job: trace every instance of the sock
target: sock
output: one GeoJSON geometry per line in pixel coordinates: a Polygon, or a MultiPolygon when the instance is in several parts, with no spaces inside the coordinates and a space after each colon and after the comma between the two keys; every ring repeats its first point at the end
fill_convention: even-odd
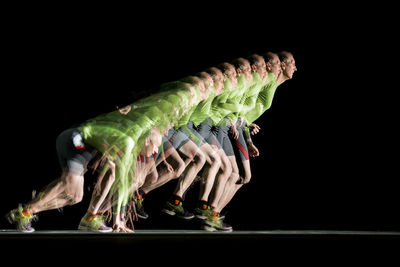
{"type": "Polygon", "coordinates": [[[142,189],[139,189],[138,192],[140,196],[139,198],[144,198],[146,194],[142,189]]]}
{"type": "Polygon", "coordinates": [[[176,195],[175,194],[172,198],[172,202],[176,205],[177,205],[181,202],[183,202],[183,199],[180,197],[176,195]]]}
{"type": "Polygon", "coordinates": [[[213,211],[212,212],[212,219],[215,220],[218,218],[219,214],[219,212],[213,211]]]}
{"type": "Polygon", "coordinates": [[[208,207],[208,202],[203,200],[200,200],[198,203],[199,208],[204,209],[202,210],[206,210],[208,207]]]}
{"type": "Polygon", "coordinates": [[[21,212],[24,217],[28,217],[32,215],[30,209],[25,209],[21,212]]]}

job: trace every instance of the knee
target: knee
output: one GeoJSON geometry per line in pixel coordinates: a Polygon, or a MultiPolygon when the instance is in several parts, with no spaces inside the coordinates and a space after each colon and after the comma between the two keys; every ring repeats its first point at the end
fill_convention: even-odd
{"type": "Polygon", "coordinates": [[[219,167],[217,168],[221,167],[222,164],[220,156],[217,154],[211,156],[212,164],[214,166],[219,167]]]}
{"type": "Polygon", "coordinates": [[[228,180],[227,183],[232,184],[237,184],[235,183],[239,180],[239,176],[240,177],[238,173],[234,172],[233,171],[230,175],[228,180]]]}
{"type": "MultiPolygon", "coordinates": [[[[144,182],[143,180],[143,184],[149,184],[147,185],[154,184],[156,181],[157,183],[158,177],[158,173],[157,171],[154,171],[150,172],[146,177],[144,182]]],[[[139,188],[141,187],[140,185],[139,188]]]]}
{"type": "Polygon", "coordinates": [[[83,192],[81,193],[77,193],[71,196],[70,197],[70,205],[73,205],[78,203],[82,201],[83,197],[83,192]]]}
{"type": "Polygon", "coordinates": [[[158,176],[158,172],[153,172],[148,178],[148,180],[150,184],[154,184],[158,179],[159,175],[158,176]]]}
{"type": "Polygon", "coordinates": [[[198,152],[195,157],[196,162],[201,166],[203,166],[204,165],[206,161],[206,157],[203,152],[199,151],[198,152]]]}
{"type": "Polygon", "coordinates": [[[250,182],[251,178],[251,172],[249,171],[245,171],[244,179],[243,183],[246,184],[250,182]]]}

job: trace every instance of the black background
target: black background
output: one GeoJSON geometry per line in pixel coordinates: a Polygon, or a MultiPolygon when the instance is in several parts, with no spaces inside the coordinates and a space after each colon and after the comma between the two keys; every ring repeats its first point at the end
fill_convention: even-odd
{"type": "MultiPolygon", "coordinates": [[[[228,206],[227,221],[237,230],[302,229],[363,230],[400,230],[398,215],[398,188],[395,183],[398,176],[398,144],[395,91],[399,87],[393,82],[396,51],[392,49],[391,38],[393,34],[382,20],[377,22],[379,10],[367,11],[362,7],[350,8],[319,6],[296,8],[235,5],[218,8],[214,5],[201,4],[184,10],[157,8],[158,13],[153,12],[153,8],[136,8],[129,14],[111,11],[79,10],[62,15],[60,9],[49,12],[15,12],[4,24],[2,58],[2,153],[1,214],[29,200],[32,190],[38,191],[60,174],[55,147],[55,139],[62,130],[100,114],[132,102],[134,93],[156,89],[161,83],[174,80],[226,61],[256,53],[291,51],[294,55],[298,69],[293,79],[278,87],[272,106],[257,122],[263,130],[253,139],[260,151],[260,157],[251,160],[253,176],[251,183],[243,187],[228,206]]],[[[171,193],[175,182],[171,182],[147,196],[145,206],[152,220],[138,223],[137,229],[195,227],[159,215],[160,209],[171,193]]],[[[85,211],[89,193],[83,202],[60,211],[48,211],[41,214],[36,229],[75,229],[85,211]]],[[[189,199],[198,195],[195,188],[187,194],[189,199]]],[[[0,228],[9,228],[5,220],[1,217],[0,228]]],[[[91,187],[89,178],[84,188],[91,187]]]]}

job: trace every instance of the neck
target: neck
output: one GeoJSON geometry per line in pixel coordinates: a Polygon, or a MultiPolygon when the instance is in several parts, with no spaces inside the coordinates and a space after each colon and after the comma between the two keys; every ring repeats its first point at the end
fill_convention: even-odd
{"type": "Polygon", "coordinates": [[[281,72],[277,78],[278,86],[282,84],[284,82],[289,79],[288,77],[283,74],[283,72],[281,72]]]}

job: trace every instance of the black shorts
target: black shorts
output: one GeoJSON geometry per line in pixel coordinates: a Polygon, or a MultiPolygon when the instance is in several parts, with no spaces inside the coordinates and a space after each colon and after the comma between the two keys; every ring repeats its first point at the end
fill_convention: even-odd
{"type": "Polygon", "coordinates": [[[59,134],[56,140],[56,148],[59,160],[60,166],[63,171],[73,172],[74,174],[83,175],[86,169],[88,164],[96,155],[97,151],[91,148],[84,144],[83,139],[83,135],[77,128],[71,128],[66,130],[59,134]]]}
{"type": "Polygon", "coordinates": [[[248,149],[243,133],[244,129],[246,126],[246,124],[244,123],[240,124],[239,121],[236,127],[239,133],[238,139],[237,140],[231,139],[232,141],[232,145],[233,143],[236,149],[242,161],[249,160],[248,149]]]}
{"type": "Polygon", "coordinates": [[[203,138],[195,128],[193,122],[188,122],[186,126],[187,127],[181,127],[178,131],[183,133],[184,134],[192,141],[199,147],[205,142],[203,138]]]}
{"type": "Polygon", "coordinates": [[[232,145],[232,144],[228,135],[230,126],[215,126],[216,138],[219,143],[227,156],[234,156],[234,151],[232,145]]]}
{"type": "Polygon", "coordinates": [[[165,159],[166,158],[171,154],[171,150],[173,149],[178,150],[190,140],[187,135],[183,132],[178,130],[176,130],[173,126],[168,132],[166,136],[164,135],[162,139],[162,147],[160,147],[158,152],[156,156],[155,155],[155,160],[157,160],[163,151],[164,155],[165,159]]]}
{"type": "Polygon", "coordinates": [[[206,120],[199,124],[196,129],[197,129],[197,131],[208,144],[218,147],[218,149],[221,149],[222,148],[220,144],[217,140],[216,136],[217,132],[216,128],[213,125],[212,127],[211,119],[206,119],[206,120]]]}

